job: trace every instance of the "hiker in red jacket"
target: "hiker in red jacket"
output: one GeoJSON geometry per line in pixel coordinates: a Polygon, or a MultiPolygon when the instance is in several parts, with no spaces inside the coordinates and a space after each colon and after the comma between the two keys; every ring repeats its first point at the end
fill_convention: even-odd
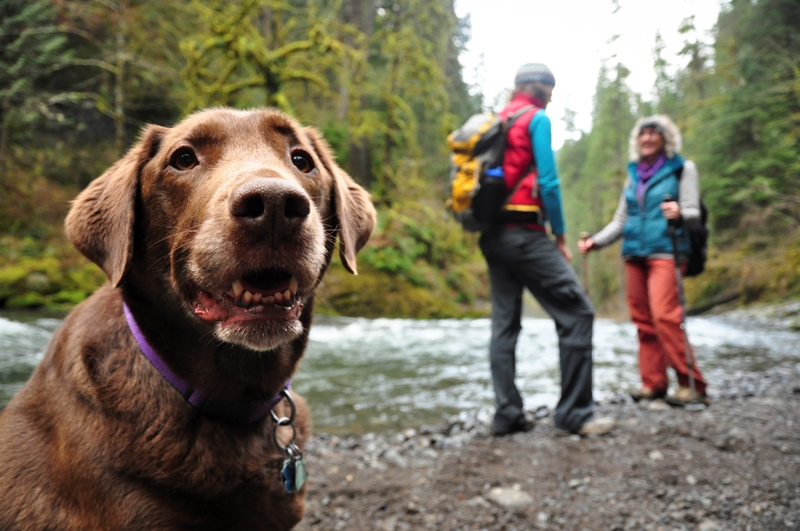
{"type": "Polygon", "coordinates": [[[480,247],[488,265],[491,285],[492,329],[490,348],[491,370],[497,405],[491,429],[496,436],[532,429],[532,422],[524,416],[522,398],[515,384],[516,345],[521,326],[523,288],[527,288],[554,320],[559,339],[561,382],[561,396],[555,411],[555,424],[560,433],[605,433],[614,427],[614,419],[608,418],[594,419],[592,389],[592,334],[594,310],[569,263],[572,257],[566,243],[559,181],[551,144],[551,123],[545,112],[555,84],[553,73],[542,63],[529,63],[520,67],[515,77],[515,87],[511,102],[499,113],[503,119],[526,107],[531,108],[514,122],[508,133],[503,169],[507,192],[512,195],[498,218],[499,222],[480,235],[480,247]],[[555,238],[554,242],[547,233],[546,220],[555,238]]]}

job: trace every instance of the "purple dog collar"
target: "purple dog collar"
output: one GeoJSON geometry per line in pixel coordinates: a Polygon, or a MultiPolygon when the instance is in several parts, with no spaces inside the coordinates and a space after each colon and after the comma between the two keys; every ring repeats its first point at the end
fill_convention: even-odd
{"type": "Polygon", "coordinates": [[[129,327],[138,345],[147,358],[158,371],[183,397],[187,402],[202,414],[209,417],[243,423],[253,423],[265,417],[280,401],[283,397],[283,390],[290,390],[291,379],[287,380],[281,391],[269,400],[261,400],[255,399],[250,401],[219,399],[208,398],[202,390],[195,388],[188,382],[176,375],[149,344],[134,318],[127,304],[123,302],[124,313],[129,327]]]}

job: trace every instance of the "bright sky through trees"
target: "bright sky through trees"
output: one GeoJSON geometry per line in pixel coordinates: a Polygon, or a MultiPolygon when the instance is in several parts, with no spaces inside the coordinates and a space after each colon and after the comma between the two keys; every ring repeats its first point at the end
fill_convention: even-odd
{"type": "Polygon", "coordinates": [[[514,73],[521,64],[528,62],[545,62],[558,80],[548,115],[553,119],[553,147],[560,148],[568,134],[562,119],[566,108],[576,111],[576,127],[585,131],[590,130],[593,97],[599,70],[604,60],[611,66],[621,61],[631,72],[628,82],[632,90],[648,98],[656,76],[653,68],[656,32],[660,32],[666,46],[664,57],[672,66],[672,72],[686,64],[678,55],[685,39],[694,40],[695,35],[680,35],[678,30],[686,18],[693,16],[698,40],[709,43],[713,42],[712,31],[719,13],[721,0],[674,0],[670,2],[656,2],[652,0],[497,0],[490,2],[483,0],[456,0],[456,11],[459,16],[471,15],[471,36],[467,52],[461,56],[466,81],[481,86],[488,105],[492,106],[505,89],[512,86],[514,73]]]}

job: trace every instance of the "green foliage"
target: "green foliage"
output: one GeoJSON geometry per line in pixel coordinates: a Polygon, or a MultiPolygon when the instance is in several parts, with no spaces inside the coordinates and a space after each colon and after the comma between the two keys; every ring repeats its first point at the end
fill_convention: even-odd
{"type": "MultiPolygon", "coordinates": [[[[797,257],[800,212],[800,40],[796,37],[800,21],[800,4],[790,0],[734,0],[720,13],[715,41],[711,47],[698,38],[692,17],[683,21],[680,31],[685,40],[681,53],[688,64],[673,74],[662,55],[663,41],[657,35],[654,52],[656,77],[654,102],[643,102],[625,86],[625,71],[618,68],[613,76],[604,66],[596,90],[593,131],[565,145],[559,156],[568,220],[575,239],[579,230],[598,231],[612,216],[624,179],[628,132],[637,117],[654,112],[668,113],[684,132],[684,154],[698,163],[702,193],[711,210],[712,248],[707,272],[686,282],[690,303],[701,306],[736,295],[745,303],[767,297],[797,296],[800,280],[797,257]]],[[[622,277],[619,266],[617,246],[589,257],[591,294],[600,307],[613,302],[622,277]]]]}
{"type": "MultiPolygon", "coordinates": [[[[582,135],[578,140],[566,142],[558,155],[558,162],[561,174],[565,209],[571,241],[576,242],[581,231],[596,232],[610,220],[616,207],[626,176],[625,169],[628,159],[628,136],[636,116],[637,99],[625,83],[630,72],[619,63],[612,69],[602,68],[598,77],[593,114],[593,128],[591,133],[582,135]]],[[[593,298],[597,301],[604,301],[621,289],[621,276],[617,274],[618,254],[606,251],[592,256],[588,269],[588,278],[593,298]]]]}
{"type": "Polygon", "coordinates": [[[754,302],[764,299],[787,299],[800,297],[800,231],[794,231],[770,242],[770,246],[765,248],[757,238],[747,238],[724,250],[715,249],[710,255],[707,270],[701,275],[686,282],[686,293],[691,306],[706,306],[721,298],[723,300],[735,298],[742,303],[754,302]]]}
{"type": "Polygon", "coordinates": [[[65,48],[66,38],[54,29],[54,10],[48,1],[22,2],[15,0],[0,0],[0,173],[0,182],[8,166],[7,157],[8,140],[13,128],[28,125],[36,121],[39,107],[46,105],[51,94],[46,85],[46,77],[68,59],[69,52],[65,48]]]}
{"type": "MultiPolygon", "coordinates": [[[[322,129],[340,164],[373,193],[380,215],[374,239],[359,255],[359,276],[354,277],[335,264],[319,298],[322,311],[341,314],[439,317],[480,313],[489,293],[485,267],[474,236],[463,233],[443,212],[448,164],[444,136],[482,105],[462,79],[458,57],[469,38],[469,22],[456,18],[453,0],[363,1],[353,0],[201,0],[85,2],[79,0],[31,1],[0,0],[0,156],[0,301],[7,305],[67,306],[80,301],[105,280],[101,270],[83,260],[63,239],[61,225],[71,196],[116,160],[144,122],[171,124],[184,113],[208,105],[256,106],[273,104],[322,129]]],[[[712,212],[712,252],[707,273],[686,283],[691,302],[702,303],[732,292],[747,300],[800,294],[800,52],[800,5],[794,0],[731,0],[720,14],[713,44],[702,42],[690,17],[681,23],[684,66],[677,70],[664,59],[662,39],[654,42],[655,98],[653,102],[629,90],[625,65],[606,63],[598,74],[592,129],[565,144],[558,158],[571,243],[582,230],[598,231],[612,216],[625,176],[629,130],[638,116],[658,112],[670,114],[684,132],[684,154],[698,163],[704,197],[712,212]]],[[[592,297],[599,308],[618,305],[622,277],[617,246],[592,255],[586,264],[592,297]]]]}
{"type": "Polygon", "coordinates": [[[12,0],[0,0],[0,69],[0,100],[6,101],[16,106],[24,105],[29,98],[37,94],[36,85],[41,82],[45,76],[67,58],[64,48],[66,38],[53,30],[54,10],[48,1],[39,1],[27,3],[12,0]]]}
{"type": "Polygon", "coordinates": [[[105,275],[101,270],[81,257],[70,245],[55,237],[46,242],[27,237],[19,238],[5,237],[0,240],[0,307],[31,307],[46,306],[52,308],[61,308],[72,305],[84,299],[98,288],[105,280],[105,275]]]}
{"type": "Polygon", "coordinates": [[[223,1],[203,2],[195,0],[191,4],[202,20],[201,31],[197,31],[181,42],[181,50],[188,62],[182,72],[188,91],[187,112],[213,105],[248,107],[261,105],[274,106],[290,112],[294,110],[289,89],[292,83],[312,84],[325,91],[329,86],[326,70],[341,62],[345,57],[356,62],[361,59],[360,51],[345,44],[333,32],[339,27],[314,3],[300,7],[281,0],[245,0],[235,3],[223,1]]]}
{"type": "MultiPolygon", "coordinates": [[[[240,107],[275,105],[322,129],[338,160],[378,200],[381,223],[375,244],[361,252],[358,278],[346,274],[329,311],[360,314],[357,302],[367,298],[359,284],[389,286],[398,297],[391,311],[377,295],[364,312],[435,316],[462,315],[487,296],[485,270],[473,238],[464,236],[443,210],[448,162],[444,139],[447,132],[480,107],[480,98],[471,94],[462,79],[458,56],[468,40],[468,21],[456,18],[452,0],[394,2],[345,0],[241,0],[234,2],[187,0],[156,2],[128,0],[95,2],[72,0],[28,3],[0,0],[1,61],[18,52],[26,56],[26,99],[42,104],[21,106],[3,114],[9,132],[8,169],[0,178],[0,231],[7,236],[0,244],[0,305],[71,305],[83,299],[105,280],[102,273],[75,252],[63,238],[61,226],[71,197],[118,158],[143,123],[172,124],[188,111],[213,104],[240,107]]],[[[1,77],[14,69],[0,70],[1,77]]]]}
{"type": "Polygon", "coordinates": [[[797,38],[797,28],[800,23],[800,4],[784,0],[764,0],[756,3],[738,0],[720,14],[715,45],[715,71],[706,75],[709,90],[698,92],[692,102],[702,123],[692,123],[687,133],[688,142],[704,170],[704,183],[709,203],[715,213],[715,228],[736,230],[742,224],[759,223],[764,230],[780,232],[800,226],[798,195],[800,190],[800,96],[796,87],[800,79],[800,42],[797,38]]]}
{"type": "Polygon", "coordinates": [[[455,125],[449,109],[445,68],[442,58],[446,45],[440,41],[442,35],[453,35],[455,20],[442,4],[413,0],[400,5],[390,2],[379,10],[378,28],[371,40],[377,52],[376,59],[370,62],[372,78],[378,77],[373,89],[371,82],[366,85],[371,89],[366,96],[375,100],[378,108],[376,115],[366,117],[367,121],[375,123],[382,134],[376,141],[383,153],[377,173],[378,179],[373,188],[378,201],[393,200],[398,190],[408,186],[408,182],[422,177],[420,162],[444,154],[442,138],[455,125]],[[434,153],[423,154],[423,146],[436,146],[434,153]],[[439,110],[431,116],[430,109],[439,110]]]}
{"type": "MultiPolygon", "coordinates": [[[[419,288],[424,292],[446,301],[446,307],[453,308],[461,307],[457,314],[476,310],[469,308],[475,303],[488,298],[488,281],[483,260],[479,253],[475,235],[464,233],[454,221],[445,216],[441,206],[426,200],[397,202],[379,212],[379,222],[369,246],[362,251],[358,261],[366,266],[365,275],[392,276],[404,285],[419,288]]],[[[435,307],[442,307],[443,302],[438,302],[435,307]]]]}
{"type": "Polygon", "coordinates": [[[359,316],[373,318],[381,317],[396,318],[418,318],[423,319],[481,317],[488,315],[486,309],[453,297],[450,291],[421,287],[410,282],[404,277],[373,270],[369,266],[359,269],[359,276],[354,276],[348,273],[337,263],[329,269],[325,279],[317,292],[315,312],[328,315],[359,316]]]}

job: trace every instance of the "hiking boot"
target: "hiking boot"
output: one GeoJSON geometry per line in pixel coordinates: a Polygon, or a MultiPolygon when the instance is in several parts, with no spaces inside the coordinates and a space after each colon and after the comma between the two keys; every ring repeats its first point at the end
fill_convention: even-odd
{"type": "Polygon", "coordinates": [[[666,395],[666,390],[655,391],[647,387],[643,387],[631,392],[630,395],[634,402],[638,402],[642,400],[650,400],[663,399],[666,395]]]}
{"type": "Polygon", "coordinates": [[[610,432],[616,425],[616,421],[611,417],[602,417],[598,418],[593,418],[578,429],[573,431],[562,429],[556,429],[556,436],[567,436],[576,434],[581,436],[596,435],[603,435],[610,432]]]}
{"type": "Polygon", "coordinates": [[[693,394],[690,388],[681,386],[671,395],[666,397],[666,401],[670,406],[677,407],[683,407],[689,404],[694,403],[710,406],[710,399],[705,392],[701,393],[696,392],[693,394]]]}
{"type": "Polygon", "coordinates": [[[530,419],[526,415],[524,418],[509,426],[500,427],[492,423],[491,434],[494,436],[499,437],[508,435],[519,432],[529,432],[534,428],[535,424],[534,420],[530,419]]]}
{"type": "Polygon", "coordinates": [[[598,418],[594,418],[582,426],[577,432],[579,435],[586,436],[591,434],[602,435],[611,431],[616,425],[616,421],[611,417],[602,417],[598,418]]]}

